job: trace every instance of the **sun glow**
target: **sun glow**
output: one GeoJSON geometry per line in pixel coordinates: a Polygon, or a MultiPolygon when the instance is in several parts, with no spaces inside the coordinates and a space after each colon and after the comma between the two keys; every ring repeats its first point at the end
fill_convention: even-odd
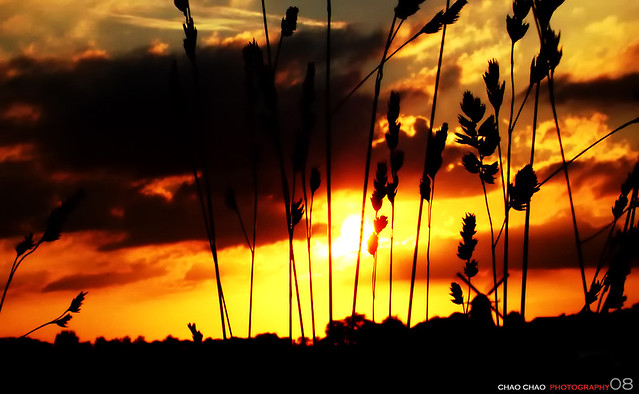
{"type": "MultiPolygon", "coordinates": [[[[341,257],[357,253],[361,226],[361,216],[358,214],[353,214],[346,217],[342,222],[339,236],[333,243],[333,252],[335,256],[341,257]]],[[[373,226],[371,222],[365,218],[363,239],[362,244],[362,250],[365,250],[366,240],[373,230],[373,226]]]]}

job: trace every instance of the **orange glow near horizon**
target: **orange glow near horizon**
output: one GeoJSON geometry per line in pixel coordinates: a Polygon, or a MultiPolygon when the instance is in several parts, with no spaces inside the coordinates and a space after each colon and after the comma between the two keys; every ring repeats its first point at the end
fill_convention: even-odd
{"type": "MultiPolygon", "coordinates": [[[[9,178],[2,206],[8,214],[0,240],[0,283],[6,283],[15,254],[14,245],[33,227],[45,204],[75,186],[89,186],[95,194],[83,217],[57,241],[44,244],[19,267],[0,313],[0,337],[16,337],[58,316],[81,290],[88,292],[80,313],[74,314],[68,326],[82,341],[141,336],[148,341],[192,337],[186,323],[195,323],[205,338],[223,338],[214,265],[202,221],[191,223],[200,212],[192,174],[183,165],[195,156],[186,143],[192,130],[205,130],[209,142],[212,198],[218,236],[221,280],[230,323],[226,336],[248,337],[251,255],[233,215],[222,203],[225,186],[236,186],[241,207],[252,197],[245,101],[242,48],[254,39],[266,51],[261,10],[248,0],[232,0],[225,6],[198,4],[193,13],[198,30],[197,57],[204,76],[196,79],[184,51],[183,15],[169,2],[93,2],[89,5],[51,0],[33,12],[33,2],[2,1],[13,15],[0,18],[0,82],[5,89],[0,98],[0,174],[9,178]],[[185,122],[171,117],[180,112],[197,115],[185,122]]],[[[512,0],[468,3],[445,36],[445,55],[439,68],[440,33],[421,35],[385,64],[373,138],[367,195],[362,195],[366,134],[369,124],[373,77],[333,117],[332,253],[333,317],[338,321],[351,315],[357,285],[356,311],[379,323],[390,314],[406,322],[413,257],[417,248],[416,282],[410,325],[462,311],[449,296],[451,281],[459,282],[466,298],[470,289],[456,277],[465,267],[457,255],[462,219],[468,212],[476,215],[478,275],[471,282],[482,293],[493,288],[493,261],[500,276],[504,258],[502,225],[505,221],[505,187],[529,161],[535,124],[534,167],[539,181],[568,159],[636,115],[639,48],[639,1],[619,7],[593,0],[557,9],[552,26],[561,32],[562,58],[554,76],[562,151],[546,88],[553,84],[541,83],[543,97],[530,96],[512,133],[512,156],[506,160],[511,74],[515,85],[513,109],[520,105],[530,80],[530,62],[540,51],[532,15],[528,35],[511,47],[504,18],[512,12],[512,0]],[[465,170],[461,157],[473,148],[458,144],[460,102],[466,89],[486,104],[485,118],[497,112],[502,146],[485,160],[511,166],[511,179],[486,185],[485,197],[479,177],[465,170]],[[388,160],[386,104],[391,90],[401,93],[399,148],[406,154],[394,207],[392,301],[390,295],[391,206],[387,198],[378,214],[389,217],[389,225],[381,232],[376,259],[366,251],[375,213],[370,203],[376,160],[388,160]],[[420,212],[419,186],[436,81],[439,75],[434,130],[448,122],[449,134],[433,197],[420,212]],[[490,107],[483,78],[489,58],[500,62],[505,91],[501,112],[490,107]],[[430,290],[426,317],[426,254],[429,240],[430,290]],[[362,201],[366,205],[360,250],[362,201]],[[491,255],[491,234],[497,238],[495,255],[491,255]],[[422,215],[417,246],[418,213],[422,215]],[[373,287],[373,263],[377,270],[373,287]]],[[[314,196],[312,237],[308,253],[304,219],[296,226],[293,243],[298,287],[290,290],[289,247],[284,226],[279,173],[273,172],[270,148],[258,137],[260,162],[258,226],[255,249],[252,336],[267,332],[287,338],[291,316],[293,337],[312,336],[310,300],[313,295],[316,337],[324,337],[329,317],[326,178],[314,196]],[[300,297],[303,332],[299,322],[296,294],[300,297]]],[[[541,186],[530,202],[531,256],[526,299],[526,319],[580,312],[584,298],[566,182],[562,172],[541,186]]],[[[269,9],[273,50],[282,50],[275,76],[281,113],[282,150],[288,167],[297,147],[298,93],[303,93],[305,62],[317,62],[315,127],[307,157],[325,176],[322,99],[330,96],[324,89],[325,9],[307,1],[294,36],[279,41],[281,10],[269,9]]],[[[639,135],[636,123],[592,148],[569,167],[574,208],[587,261],[586,280],[590,285],[603,236],[584,241],[612,221],[611,208],[619,195],[619,185],[639,157],[639,135]]],[[[383,34],[393,7],[359,1],[341,2],[333,14],[332,95],[344,94],[379,61],[383,34]]],[[[520,311],[525,212],[510,210],[508,311],[520,311]]],[[[399,30],[390,50],[407,40],[437,6],[426,5],[399,30]]],[[[639,302],[639,274],[634,269],[625,280],[626,308],[639,302]]],[[[63,328],[49,325],[30,337],[51,342],[63,328]]],[[[257,116],[272,115],[271,107],[259,102],[257,116]]],[[[497,292],[500,311],[504,299],[501,286],[497,292]]]]}
{"type": "MultiPolygon", "coordinates": [[[[89,291],[80,314],[75,314],[68,326],[83,340],[92,341],[98,337],[114,338],[143,336],[147,340],[161,340],[169,335],[183,339],[191,338],[186,324],[194,321],[206,337],[221,338],[222,334],[212,260],[204,241],[196,241],[123,249],[104,253],[95,248],[107,238],[99,234],[67,234],[59,241],[46,245],[27,261],[17,274],[0,317],[0,336],[17,336],[59,314],[80,290],[89,291]],[[43,293],[40,286],[65,276],[84,274],[93,282],[92,287],[43,293]]],[[[476,208],[480,232],[478,248],[487,248],[482,206],[441,199],[433,215],[433,222],[439,230],[433,232],[432,269],[429,315],[444,317],[461,310],[450,301],[450,281],[460,281],[454,273],[463,271],[463,263],[454,255],[463,212],[476,208]]],[[[270,244],[257,246],[256,252],[252,334],[271,332],[288,337],[288,301],[287,242],[283,240],[270,244]]],[[[335,319],[343,319],[351,313],[360,216],[357,212],[356,192],[336,192],[335,234],[333,275],[335,319]]],[[[529,272],[527,311],[526,319],[578,312],[583,301],[578,268],[534,269],[529,272]]],[[[250,254],[245,246],[232,246],[219,251],[223,287],[233,336],[247,337],[250,254]]],[[[395,255],[392,315],[406,322],[410,269],[413,252],[416,202],[398,196],[394,251],[395,255]]],[[[312,239],[313,288],[316,326],[316,335],[322,337],[328,320],[328,280],[326,236],[315,233],[312,239]]],[[[294,245],[305,336],[312,336],[308,264],[305,239],[299,230],[294,245]]],[[[365,240],[372,228],[371,221],[372,210],[368,209],[360,267],[357,312],[371,319],[373,306],[371,280],[373,257],[366,252],[365,240]]],[[[382,232],[379,246],[375,304],[375,320],[380,323],[388,314],[388,277],[389,227],[382,232]]],[[[423,228],[415,296],[413,301],[412,324],[425,320],[425,236],[427,229],[423,228]]],[[[481,258],[480,273],[471,283],[484,293],[493,287],[489,259],[481,258]]],[[[520,310],[520,272],[513,268],[509,282],[509,310],[520,310]]],[[[639,295],[632,291],[639,282],[639,276],[633,272],[626,282],[627,306],[639,301],[639,295]]],[[[52,341],[61,328],[49,326],[33,334],[33,338],[52,341]]],[[[293,337],[301,336],[296,301],[293,297],[293,337]]],[[[318,200],[314,221],[322,223],[325,206],[318,200]]],[[[553,196],[547,201],[540,195],[537,206],[557,204],[553,196]]],[[[2,255],[10,257],[12,245],[5,241],[2,255]]],[[[465,298],[469,288],[461,282],[465,298]]],[[[591,278],[594,272],[590,269],[586,277],[591,278]]]]}

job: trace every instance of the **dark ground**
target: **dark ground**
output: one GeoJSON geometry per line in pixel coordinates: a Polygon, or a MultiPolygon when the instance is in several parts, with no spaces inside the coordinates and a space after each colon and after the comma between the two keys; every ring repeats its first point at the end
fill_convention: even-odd
{"type": "Polygon", "coordinates": [[[97,340],[93,343],[80,343],[73,332],[62,332],[53,344],[30,339],[0,338],[0,354],[4,364],[0,371],[0,392],[33,392],[37,389],[58,392],[255,392],[352,392],[398,392],[406,390],[421,393],[481,393],[527,391],[572,392],[586,384],[599,385],[610,384],[612,379],[632,378],[631,391],[620,388],[619,392],[639,392],[639,304],[630,308],[603,315],[589,313],[538,319],[525,323],[512,319],[506,327],[497,327],[456,314],[446,318],[434,318],[409,330],[395,319],[378,325],[362,319],[352,331],[346,330],[343,322],[315,346],[291,345],[288,339],[265,333],[253,339],[205,340],[201,344],[169,337],[163,341],[97,340]],[[501,385],[519,385],[519,390],[510,390],[501,385]],[[551,385],[580,385],[560,389],[551,385]]]}

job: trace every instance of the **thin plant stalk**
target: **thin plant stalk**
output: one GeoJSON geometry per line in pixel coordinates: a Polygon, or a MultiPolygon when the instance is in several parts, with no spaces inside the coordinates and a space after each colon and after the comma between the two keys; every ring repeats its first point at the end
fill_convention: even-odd
{"type": "Polygon", "coordinates": [[[79,313],[83,301],[87,293],[85,292],[80,292],[80,294],[74,298],[70,305],[61,315],[56,318],[37,327],[22,335],[21,338],[25,338],[34,332],[48,325],[56,324],[61,327],[66,327],[68,323],[72,317],[71,313],[79,313]]]}
{"type": "Polygon", "coordinates": [[[582,247],[580,239],[579,231],[576,216],[569,175],[564,152],[559,123],[556,108],[554,93],[554,76],[552,71],[551,71],[548,78],[548,86],[552,111],[556,129],[560,150],[568,195],[570,204],[572,223],[575,236],[575,240],[576,244],[578,261],[580,270],[585,301],[586,305],[588,300],[588,291],[585,273],[585,266],[582,247]]]}
{"type": "Polygon", "coordinates": [[[254,195],[253,206],[253,221],[251,249],[251,267],[250,274],[249,309],[248,337],[251,337],[252,314],[253,298],[254,274],[256,247],[257,220],[258,208],[258,185],[257,162],[257,144],[254,136],[253,141],[252,168],[254,195]]]}
{"type": "MultiPolygon", "coordinates": [[[[226,339],[225,309],[226,309],[221,283],[216,244],[215,229],[212,210],[212,202],[210,190],[207,159],[205,149],[206,143],[206,138],[202,130],[198,126],[190,125],[198,129],[197,135],[202,141],[192,141],[199,151],[201,163],[202,177],[204,181],[204,186],[199,176],[197,165],[194,160],[193,167],[193,175],[197,190],[210,248],[214,263],[215,270],[223,338],[226,339]]],[[[199,71],[195,57],[197,31],[195,28],[190,8],[187,4],[186,9],[182,10],[185,16],[186,22],[183,26],[185,32],[186,38],[184,42],[185,51],[191,63],[193,74],[193,82],[195,94],[196,117],[201,116],[201,101],[200,92],[199,71]]],[[[226,317],[228,321],[228,313],[226,317]]]]}
{"type": "Polygon", "coordinates": [[[606,139],[630,126],[635,124],[639,124],[639,116],[621,125],[600,138],[596,141],[584,149],[567,162],[563,163],[561,167],[557,169],[547,176],[544,180],[539,183],[539,186],[541,186],[547,182],[559,173],[563,171],[563,169],[571,164],[584,154],[606,139]]]}
{"type": "Polygon", "coordinates": [[[391,201],[391,220],[390,247],[389,270],[389,303],[388,318],[390,319],[392,315],[392,286],[393,280],[392,276],[393,272],[393,256],[394,234],[394,229],[395,207],[395,203],[391,201]]]}
{"type": "MultiPolygon", "coordinates": [[[[306,235],[308,259],[310,300],[312,334],[312,338],[314,345],[316,341],[315,320],[312,275],[311,239],[312,233],[312,210],[314,197],[312,193],[310,201],[310,208],[305,211],[306,235]]],[[[308,208],[308,203],[306,187],[306,172],[304,168],[301,172],[302,180],[302,185],[304,204],[308,208]]]]}
{"type": "Polygon", "coordinates": [[[265,0],[261,0],[263,23],[265,35],[266,49],[269,68],[270,67],[272,66],[271,51],[269,35],[268,30],[267,15],[265,5],[265,0]]]}
{"type": "MultiPolygon", "coordinates": [[[[496,258],[496,245],[494,231],[493,222],[488,200],[486,186],[484,179],[480,177],[484,198],[489,223],[491,239],[491,247],[492,269],[495,289],[497,286],[496,258]]],[[[498,311],[498,302],[497,291],[495,291],[495,307],[498,311]]],[[[499,327],[499,317],[496,313],[496,323],[499,327]]]]}
{"type": "MultiPolygon", "coordinates": [[[[503,266],[503,274],[504,278],[503,283],[503,299],[502,303],[503,311],[503,316],[507,316],[507,301],[508,299],[507,294],[509,258],[509,215],[510,211],[509,200],[509,187],[506,187],[504,207],[504,228],[503,232],[504,238],[503,244],[504,249],[503,266]]],[[[515,42],[511,40],[510,61],[510,74],[511,90],[510,113],[507,134],[508,138],[507,145],[507,156],[506,181],[509,185],[511,174],[512,140],[512,128],[514,112],[515,94],[514,69],[514,54],[515,42]]],[[[494,292],[498,292],[496,288],[494,292]]]]}
{"type": "MultiPolygon", "coordinates": [[[[521,297],[520,314],[523,320],[525,318],[525,309],[526,291],[528,266],[529,250],[529,238],[530,220],[531,202],[529,202],[526,207],[524,230],[523,259],[522,257],[522,274],[521,297]]],[[[536,83],[533,121],[530,161],[530,165],[532,166],[534,162],[534,154],[536,133],[538,118],[538,111],[540,83],[536,83]]]]}
{"type": "MultiPolygon", "coordinates": [[[[427,176],[426,171],[428,150],[428,146],[431,142],[433,126],[435,118],[439,84],[441,73],[447,25],[445,22],[442,28],[442,36],[440,46],[433,99],[429,128],[427,139],[425,159],[423,176],[427,176]]],[[[412,268],[407,321],[407,326],[410,327],[416,270],[419,243],[419,239],[421,224],[424,198],[420,198],[418,213],[418,218],[412,268]]],[[[429,298],[430,276],[430,250],[431,238],[430,234],[431,224],[432,202],[434,190],[434,186],[435,178],[432,183],[427,222],[428,222],[427,255],[426,314],[426,321],[428,321],[429,313],[429,298]]],[[[446,1],[446,11],[450,6],[450,0],[446,1]]]]}
{"type": "Polygon", "coordinates": [[[34,245],[29,251],[24,254],[20,256],[16,256],[12,265],[9,276],[6,283],[0,303],[0,313],[5,300],[8,289],[12,281],[14,275],[20,265],[24,259],[36,251],[36,250],[43,241],[40,241],[34,245]]]}
{"type": "Polygon", "coordinates": [[[397,19],[397,15],[394,15],[389,32],[378,71],[375,86],[371,119],[367,149],[363,190],[363,196],[361,212],[360,230],[355,271],[355,278],[353,299],[351,320],[355,321],[357,295],[361,254],[361,250],[363,241],[365,210],[367,199],[367,191],[369,178],[371,157],[372,153],[372,145],[376,121],[377,108],[381,87],[381,82],[383,78],[383,64],[388,52],[394,32],[397,19]]]}
{"type": "MultiPolygon", "coordinates": [[[[253,241],[250,240],[247,230],[238,207],[234,201],[235,197],[233,195],[232,205],[229,207],[235,212],[237,217],[244,237],[248,247],[251,254],[251,265],[250,280],[249,303],[249,314],[248,333],[248,337],[251,338],[251,329],[252,307],[253,280],[253,276],[255,257],[255,226],[256,222],[254,217],[253,241]]],[[[254,207],[258,204],[254,203],[254,207]]]]}
{"type": "Polygon", "coordinates": [[[373,267],[372,272],[372,318],[373,324],[375,321],[375,301],[377,272],[378,254],[376,250],[374,257],[373,267]]]}
{"type": "Polygon", "coordinates": [[[67,311],[63,313],[58,317],[37,327],[26,333],[21,336],[23,338],[28,336],[34,332],[48,325],[56,324],[63,319],[66,315],[67,311]]]}
{"type": "MultiPolygon", "coordinates": [[[[295,287],[296,297],[298,308],[298,313],[301,333],[301,337],[305,338],[300,297],[298,280],[296,268],[296,264],[293,243],[294,224],[292,217],[292,206],[289,212],[290,212],[289,229],[289,307],[289,331],[290,339],[292,340],[292,284],[291,278],[293,279],[295,287]]],[[[292,192],[292,196],[294,197],[295,193],[295,176],[293,177],[292,192]]],[[[292,205],[294,198],[290,199],[292,205]]]]}
{"type": "Polygon", "coordinates": [[[326,148],[326,187],[327,209],[327,232],[328,254],[328,298],[329,326],[332,326],[333,318],[332,277],[332,206],[331,187],[332,145],[331,130],[332,126],[331,105],[331,85],[330,81],[331,63],[331,27],[332,9],[331,0],[327,0],[327,19],[326,42],[326,55],[325,104],[325,126],[326,148]]]}

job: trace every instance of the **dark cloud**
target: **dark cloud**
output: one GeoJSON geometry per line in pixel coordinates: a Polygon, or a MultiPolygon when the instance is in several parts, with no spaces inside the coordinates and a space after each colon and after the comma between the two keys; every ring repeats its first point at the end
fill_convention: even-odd
{"type": "MultiPolygon", "coordinates": [[[[621,157],[616,160],[602,160],[598,161],[578,160],[573,162],[568,166],[571,186],[576,190],[584,188],[592,190],[596,198],[609,197],[611,207],[619,194],[622,182],[626,180],[627,174],[631,171],[636,162],[626,157],[621,157]]],[[[539,170],[538,177],[540,183],[552,176],[548,181],[559,182],[565,182],[565,176],[562,167],[562,163],[559,162],[555,164],[547,166],[539,170]]]]}
{"type": "Polygon", "coordinates": [[[572,80],[569,76],[557,77],[555,81],[555,99],[558,104],[566,104],[570,103],[579,105],[603,107],[607,107],[619,105],[632,105],[636,106],[639,102],[638,96],[639,92],[639,72],[633,72],[617,77],[602,76],[584,81],[578,81],[572,80]]]}
{"type": "MultiPolygon", "coordinates": [[[[141,49],[113,58],[86,59],[76,63],[52,59],[16,58],[0,66],[0,108],[7,108],[17,103],[37,108],[40,115],[36,122],[17,122],[12,118],[0,118],[0,146],[33,145],[32,160],[1,162],[3,194],[0,204],[6,212],[0,231],[1,237],[20,236],[27,230],[35,232],[54,204],[82,187],[87,196],[65,230],[108,230],[126,235],[122,241],[102,247],[107,249],[202,238],[204,228],[194,186],[190,180],[178,186],[171,199],[142,193],[142,187],[154,179],[189,174],[202,146],[207,146],[219,246],[244,243],[235,213],[224,207],[223,194],[228,187],[235,188],[244,221],[252,220],[252,192],[250,138],[245,115],[243,60],[240,45],[205,47],[198,52],[200,112],[195,111],[192,69],[183,54],[155,56],[141,49]],[[170,74],[176,58],[182,102],[190,115],[181,119],[170,88],[170,74]],[[199,131],[203,131],[208,144],[201,143],[199,131]]],[[[285,160],[289,174],[292,145],[301,122],[299,113],[300,85],[306,61],[319,61],[316,82],[318,114],[322,114],[323,88],[321,69],[323,32],[293,35],[283,43],[280,68],[299,70],[282,76],[283,80],[279,90],[285,160]]],[[[362,176],[367,118],[351,114],[370,112],[370,100],[364,95],[355,94],[334,118],[334,187],[350,186],[350,179],[362,176]]],[[[279,166],[270,140],[262,136],[259,142],[260,242],[268,243],[285,237],[279,166]]],[[[351,31],[335,31],[333,83],[334,103],[360,79],[360,67],[378,50],[380,35],[360,36],[351,31]]],[[[309,165],[324,165],[323,121],[320,115],[311,142],[309,165]]],[[[298,179],[296,198],[300,196],[298,179]]]]}
{"type": "Polygon", "coordinates": [[[44,292],[48,292],[65,290],[90,289],[102,288],[132,283],[165,275],[167,271],[163,268],[138,263],[129,265],[130,270],[125,272],[118,271],[93,274],[76,274],[65,276],[49,283],[41,290],[44,292]]]}

